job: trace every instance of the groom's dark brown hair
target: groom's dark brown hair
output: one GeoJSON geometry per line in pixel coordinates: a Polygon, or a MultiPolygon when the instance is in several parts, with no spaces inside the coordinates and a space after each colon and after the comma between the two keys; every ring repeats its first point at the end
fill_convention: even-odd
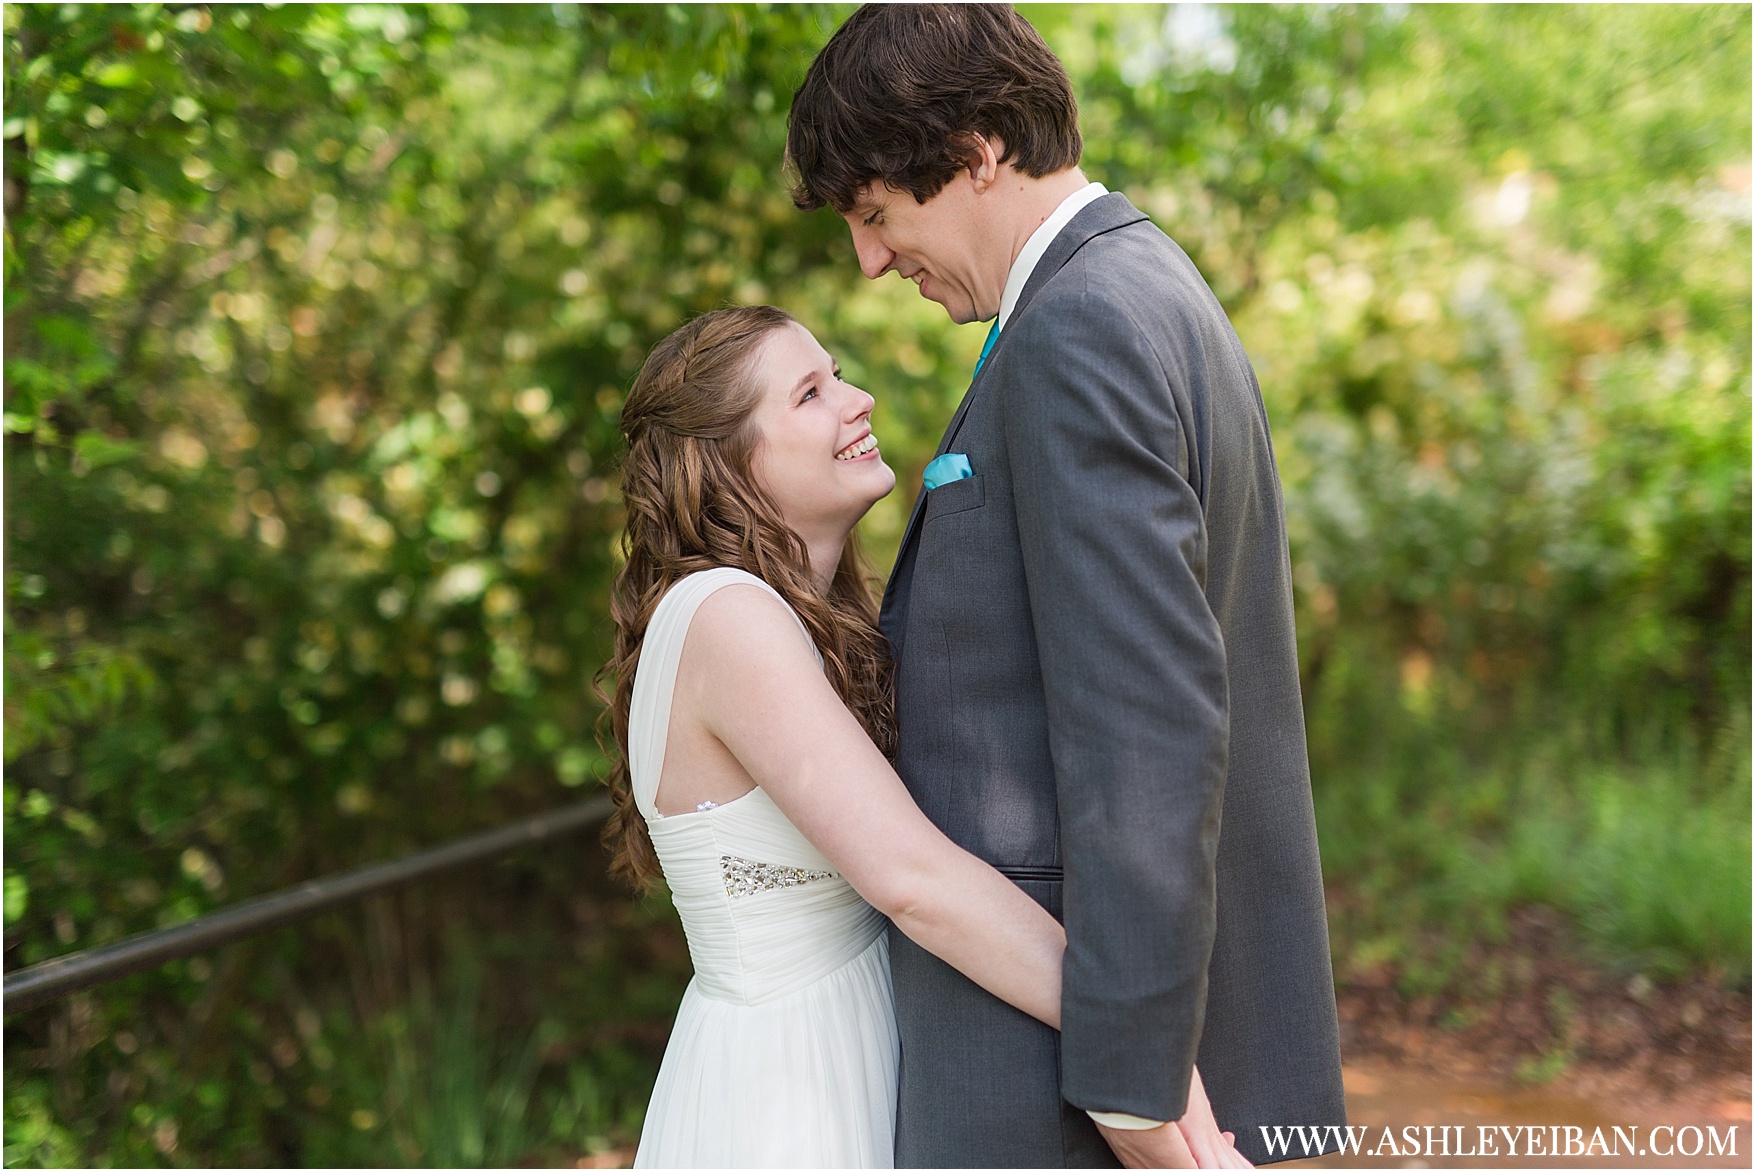
{"type": "Polygon", "coordinates": [[[1004,141],[1002,160],[1029,176],[1040,177],[1077,165],[1082,149],[1075,98],[1065,69],[1032,26],[1009,5],[876,3],[860,7],[819,52],[794,96],[788,124],[787,156],[796,176],[791,196],[799,209],[851,209],[862,189],[877,180],[907,191],[922,203],[938,193],[970,160],[969,134],[977,133],[1004,141]]]}

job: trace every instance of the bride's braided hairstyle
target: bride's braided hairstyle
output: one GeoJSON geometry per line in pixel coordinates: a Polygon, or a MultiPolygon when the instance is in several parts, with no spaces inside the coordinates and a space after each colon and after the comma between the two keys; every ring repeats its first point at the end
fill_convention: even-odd
{"type": "Polygon", "coordinates": [[[811,577],[806,548],[756,481],[751,468],[758,438],[749,422],[762,390],[755,367],[759,349],[769,334],[794,322],[790,315],[769,305],[718,309],[691,320],[658,343],[644,362],[624,405],[620,425],[628,446],[620,473],[627,520],[621,544],[627,560],[612,589],[611,613],[616,626],[615,656],[596,676],[617,750],[606,785],[616,808],[604,832],[613,873],[642,890],[661,874],[643,818],[635,806],[628,769],[628,727],[636,664],[652,614],[668,588],[690,573],[722,566],[743,569],[772,586],[797,613],[822,656],[828,680],[886,757],[894,754],[895,728],[889,648],[877,625],[878,609],[871,573],[851,534],[828,592],[820,594],[811,577]],[[613,679],[613,692],[603,688],[604,677],[613,679]]]}

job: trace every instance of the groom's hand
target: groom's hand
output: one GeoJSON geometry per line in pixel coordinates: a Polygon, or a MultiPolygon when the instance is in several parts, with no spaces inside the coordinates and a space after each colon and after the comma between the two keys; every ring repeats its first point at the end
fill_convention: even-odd
{"type": "Polygon", "coordinates": [[[1129,1130],[1106,1127],[1099,1122],[1098,1129],[1124,1167],[1139,1169],[1178,1168],[1195,1168],[1199,1166],[1194,1155],[1176,1122],[1170,1122],[1154,1128],[1139,1130],[1129,1130]]]}

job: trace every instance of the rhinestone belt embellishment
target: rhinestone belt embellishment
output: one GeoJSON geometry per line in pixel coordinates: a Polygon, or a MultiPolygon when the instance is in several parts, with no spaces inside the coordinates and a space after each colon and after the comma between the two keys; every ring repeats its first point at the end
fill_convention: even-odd
{"type": "Polygon", "coordinates": [[[802,885],[813,881],[835,877],[833,872],[751,861],[733,856],[722,856],[720,861],[723,878],[729,897],[735,899],[768,890],[802,885]]]}

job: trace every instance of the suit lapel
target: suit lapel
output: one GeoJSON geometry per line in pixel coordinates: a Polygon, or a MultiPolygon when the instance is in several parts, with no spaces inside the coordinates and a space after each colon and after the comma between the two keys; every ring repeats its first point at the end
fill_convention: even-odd
{"type": "MultiPolygon", "coordinates": [[[[1012,314],[1012,321],[1019,316],[1047,282],[1090,240],[1119,228],[1150,218],[1139,210],[1120,192],[1111,192],[1093,201],[1076,215],[1049,246],[1021,292],[1012,314]]],[[[995,350],[1005,337],[1003,331],[995,350]]]]}
{"type": "MultiPolygon", "coordinates": [[[[923,486],[917,493],[898,551],[896,566],[887,584],[884,599],[884,609],[888,609],[891,597],[901,576],[897,571],[901,568],[904,556],[917,529],[926,504],[928,492],[923,486]]],[[[937,448],[934,458],[945,453],[957,432],[977,389],[993,366],[992,354],[976,375],[961,401],[937,448]]],[[[996,341],[995,352],[999,348],[996,341]]]]}
{"type": "MultiPolygon", "coordinates": [[[[1095,200],[1076,215],[1049,245],[1021,293],[1009,320],[1014,323],[1042,287],[1091,239],[1118,228],[1147,219],[1120,192],[1112,192],[1095,200]]],[[[943,455],[955,440],[970,406],[982,388],[1007,340],[1007,331],[1002,330],[988,359],[967,390],[943,435],[934,456],[943,455]]],[[[918,493],[900,544],[896,561],[884,594],[883,611],[890,612],[929,493],[923,488],[918,493]]]]}

